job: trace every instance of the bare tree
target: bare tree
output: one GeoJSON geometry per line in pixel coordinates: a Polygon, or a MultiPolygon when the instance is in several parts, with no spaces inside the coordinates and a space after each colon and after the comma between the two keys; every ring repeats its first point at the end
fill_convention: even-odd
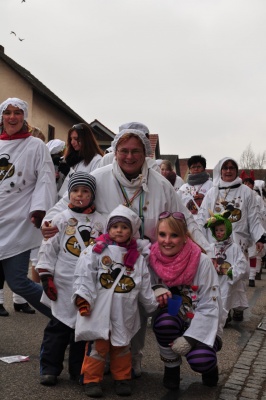
{"type": "Polygon", "coordinates": [[[249,170],[252,169],[263,169],[265,164],[266,164],[266,151],[261,152],[263,153],[255,154],[251,146],[251,144],[249,144],[245,150],[243,152],[240,157],[239,166],[240,168],[249,170]]]}

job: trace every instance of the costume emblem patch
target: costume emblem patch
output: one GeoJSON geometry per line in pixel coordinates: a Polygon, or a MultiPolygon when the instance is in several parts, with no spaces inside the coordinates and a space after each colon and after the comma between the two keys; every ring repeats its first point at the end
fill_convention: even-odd
{"type": "Polygon", "coordinates": [[[0,157],[0,180],[6,179],[12,177],[14,174],[15,170],[15,166],[11,163],[9,163],[10,156],[7,154],[1,154],[0,157]],[[14,166],[13,167],[13,168],[10,167],[14,166]]]}

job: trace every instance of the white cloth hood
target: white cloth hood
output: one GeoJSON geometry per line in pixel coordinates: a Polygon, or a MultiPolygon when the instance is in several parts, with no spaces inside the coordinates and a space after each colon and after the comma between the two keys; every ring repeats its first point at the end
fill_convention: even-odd
{"type": "Polygon", "coordinates": [[[8,98],[8,99],[1,103],[0,106],[0,125],[2,122],[2,117],[3,111],[5,111],[8,106],[11,105],[20,109],[23,110],[24,115],[24,119],[25,121],[28,117],[28,103],[18,98],[8,98]]]}
{"type": "Polygon", "coordinates": [[[108,217],[107,224],[108,226],[109,221],[112,217],[119,216],[121,216],[127,218],[131,223],[133,235],[133,237],[139,236],[138,233],[141,223],[141,221],[138,215],[133,211],[127,207],[123,205],[120,205],[114,209],[109,215],[108,217]]]}
{"type": "Polygon", "coordinates": [[[216,165],[213,170],[213,184],[214,186],[218,186],[220,178],[221,178],[221,170],[222,166],[226,161],[231,160],[233,161],[238,165],[237,161],[233,158],[231,157],[226,157],[222,159],[221,159],[216,165]]]}

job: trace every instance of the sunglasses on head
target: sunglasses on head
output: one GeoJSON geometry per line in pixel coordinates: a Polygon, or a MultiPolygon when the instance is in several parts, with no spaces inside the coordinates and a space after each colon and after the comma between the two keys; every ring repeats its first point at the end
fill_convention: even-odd
{"type": "Polygon", "coordinates": [[[174,219],[184,221],[182,222],[186,223],[186,220],[184,214],[180,212],[174,212],[172,213],[167,211],[163,211],[165,212],[160,213],[159,218],[159,220],[167,218],[169,218],[171,215],[174,219]]]}
{"type": "Polygon", "coordinates": [[[72,129],[79,130],[77,129],[82,130],[83,130],[83,126],[80,124],[75,124],[77,125],[73,125],[72,128],[72,129]]]}

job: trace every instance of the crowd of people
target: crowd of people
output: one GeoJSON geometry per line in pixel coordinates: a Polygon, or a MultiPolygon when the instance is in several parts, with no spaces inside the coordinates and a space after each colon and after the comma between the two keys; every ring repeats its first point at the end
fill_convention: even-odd
{"type": "Polygon", "coordinates": [[[200,155],[194,155],[188,159],[188,172],[186,182],[178,176],[169,160],[153,160],[148,127],[141,123],[132,122],[121,125],[106,156],[101,150],[88,123],[79,123],[68,130],[67,143],[56,139],[45,144],[42,137],[35,135],[28,122],[28,104],[19,98],[9,98],[0,105],[0,200],[1,204],[0,285],[0,316],[9,316],[4,307],[3,288],[4,280],[16,296],[21,296],[21,306],[14,305],[16,311],[31,313],[37,310],[49,318],[40,347],[40,384],[50,386],[55,386],[61,373],[66,349],[69,344],[69,378],[83,385],[87,397],[98,398],[104,396],[101,384],[105,371],[109,370],[114,380],[116,395],[131,396],[131,379],[141,376],[141,365],[148,317],[151,323],[161,360],[164,366],[163,386],[171,390],[178,390],[180,385],[180,367],[184,356],[192,369],[202,375],[202,383],[210,387],[218,385],[219,375],[216,353],[222,349],[223,330],[232,320],[241,322],[248,304],[245,285],[255,286],[255,279],[259,279],[266,238],[264,201],[245,180],[239,177],[238,164],[233,158],[227,157],[219,161],[213,170],[213,180],[206,171],[206,159],[200,155]],[[28,278],[29,260],[33,266],[33,279],[28,278]]]}

